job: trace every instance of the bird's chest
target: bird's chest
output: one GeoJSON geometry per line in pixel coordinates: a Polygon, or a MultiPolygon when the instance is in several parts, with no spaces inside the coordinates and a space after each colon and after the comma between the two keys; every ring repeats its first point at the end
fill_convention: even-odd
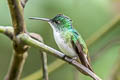
{"type": "Polygon", "coordinates": [[[65,38],[66,37],[63,37],[61,33],[57,32],[54,32],[54,37],[56,42],[58,46],[62,52],[69,56],[76,56],[76,54],[72,47],[70,46],[70,42],[67,42],[65,38]]]}

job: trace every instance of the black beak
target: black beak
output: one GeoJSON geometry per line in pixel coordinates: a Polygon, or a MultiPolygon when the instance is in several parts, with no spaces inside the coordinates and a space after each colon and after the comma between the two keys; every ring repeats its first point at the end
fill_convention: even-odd
{"type": "Polygon", "coordinates": [[[39,20],[50,22],[51,20],[52,19],[45,18],[41,18],[35,17],[31,17],[28,19],[39,20]]]}

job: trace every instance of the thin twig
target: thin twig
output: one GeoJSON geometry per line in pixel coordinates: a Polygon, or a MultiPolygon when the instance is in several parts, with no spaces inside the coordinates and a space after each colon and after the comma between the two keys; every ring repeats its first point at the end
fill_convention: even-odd
{"type": "MultiPolygon", "coordinates": [[[[43,80],[48,80],[48,75],[47,62],[47,56],[46,52],[40,50],[41,56],[42,68],[43,72],[42,70],[43,74],[43,80]]],[[[42,38],[39,34],[33,33],[27,33],[30,37],[38,41],[43,43],[43,39],[42,38]]],[[[40,75],[39,74],[39,76],[40,76],[40,75]]]]}
{"type": "Polygon", "coordinates": [[[47,62],[47,54],[45,52],[41,52],[41,56],[42,64],[43,76],[43,80],[48,80],[48,75],[47,62]]]}
{"type": "Polygon", "coordinates": [[[21,0],[21,4],[24,9],[25,7],[25,6],[28,0],[21,0]]]}
{"type": "Polygon", "coordinates": [[[59,58],[60,59],[61,59],[72,65],[78,69],[80,71],[86,74],[95,80],[103,80],[101,79],[94,73],[87,68],[85,67],[81,64],[75,60],[73,60],[73,59],[68,57],[64,54],[46,45],[30,37],[30,36],[26,34],[22,34],[18,36],[18,39],[22,40],[23,42],[33,47],[35,47],[48,53],[52,53],[50,54],[53,55],[59,58]]]}

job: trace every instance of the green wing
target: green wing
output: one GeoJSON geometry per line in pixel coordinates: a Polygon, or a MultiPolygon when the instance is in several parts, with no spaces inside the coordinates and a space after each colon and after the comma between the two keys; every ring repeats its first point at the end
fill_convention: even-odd
{"type": "Polygon", "coordinates": [[[90,65],[88,54],[88,50],[86,45],[80,34],[75,30],[71,29],[72,30],[68,30],[64,32],[63,33],[64,38],[65,36],[65,41],[68,43],[70,43],[69,46],[74,49],[79,58],[79,59],[84,66],[88,68],[92,71],[93,71],[90,65]]]}
{"type": "Polygon", "coordinates": [[[88,68],[92,71],[93,71],[90,65],[88,54],[88,50],[86,45],[84,41],[80,35],[76,32],[72,34],[71,37],[71,41],[73,49],[74,49],[79,57],[80,60],[83,65],[88,68]]]}

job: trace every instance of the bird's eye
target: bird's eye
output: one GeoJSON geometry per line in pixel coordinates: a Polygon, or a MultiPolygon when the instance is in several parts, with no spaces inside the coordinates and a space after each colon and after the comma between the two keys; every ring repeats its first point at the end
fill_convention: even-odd
{"type": "Polygon", "coordinates": [[[70,21],[72,22],[71,18],[70,21]]]}
{"type": "Polygon", "coordinates": [[[55,21],[56,24],[60,24],[60,21],[55,21]]]}

